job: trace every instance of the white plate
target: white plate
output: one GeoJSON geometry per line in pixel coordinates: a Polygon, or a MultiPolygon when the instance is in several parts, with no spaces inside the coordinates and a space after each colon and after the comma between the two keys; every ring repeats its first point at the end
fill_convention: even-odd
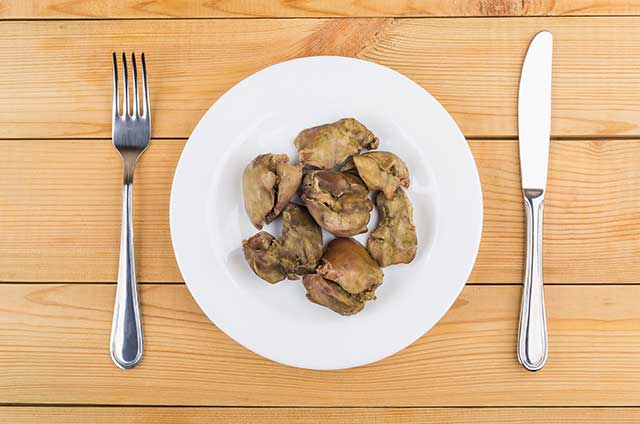
{"type": "MultiPolygon", "coordinates": [[[[478,174],[472,155],[460,130],[445,109],[423,88],[399,73],[371,62],[341,57],[308,57],[273,65],[246,78],[221,97],[201,119],[185,147],[176,170],[171,196],[170,215],[172,240],[178,264],[188,287],[199,306],[222,331],[249,349],[269,359],[292,366],[322,370],[347,368],[371,363],[398,352],[426,333],[448,310],[464,286],[476,258],[482,227],[482,196],[478,174]],[[292,141],[300,130],[342,118],[355,117],[380,137],[380,149],[394,152],[406,161],[411,175],[411,185],[408,194],[413,204],[419,244],[417,256],[411,264],[384,268],[384,283],[377,292],[379,300],[367,303],[363,313],[350,317],[345,317],[305,300],[305,290],[300,281],[284,281],[272,286],[256,277],[245,262],[241,250],[241,241],[256,233],[244,211],[241,193],[241,177],[244,167],[259,153],[286,153],[297,160],[292,141]]],[[[280,223],[275,223],[265,229],[278,236],[280,223]]],[[[370,229],[376,224],[373,216],[370,229]]]]}

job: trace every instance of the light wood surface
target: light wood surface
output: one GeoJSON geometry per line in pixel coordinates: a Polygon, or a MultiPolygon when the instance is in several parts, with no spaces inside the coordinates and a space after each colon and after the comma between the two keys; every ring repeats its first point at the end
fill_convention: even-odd
{"type": "Polygon", "coordinates": [[[450,311],[427,335],[403,351],[383,361],[368,366],[342,371],[309,371],[279,365],[251,353],[219,331],[202,314],[183,285],[143,285],[141,291],[145,331],[145,359],[133,373],[114,368],[107,350],[115,285],[0,284],[0,367],[2,371],[0,403],[43,403],[159,405],[260,406],[599,406],[603,405],[636,406],[640,392],[640,286],[547,286],[546,291],[551,357],[543,372],[533,374],[524,370],[514,357],[521,287],[515,286],[467,286],[450,311]]]}
{"type": "Polygon", "coordinates": [[[353,56],[381,63],[405,74],[429,90],[451,113],[467,137],[516,137],[517,90],[523,57],[531,37],[543,28],[554,32],[553,117],[552,130],[553,136],[597,136],[604,137],[640,135],[640,17],[438,19],[302,19],[91,21],[4,22],[0,31],[0,52],[14,60],[0,61],[0,138],[66,138],[111,137],[111,54],[114,50],[145,51],[147,55],[154,122],[152,131],[155,137],[187,137],[201,116],[220,95],[251,73],[275,63],[296,57],[327,54],[353,56]]]}
{"type": "Polygon", "coordinates": [[[239,424],[280,424],[287,422],[306,424],[316,423],[331,424],[467,424],[471,422],[479,424],[493,424],[497,422],[507,422],[511,424],[529,424],[539,422],[550,424],[604,424],[637,423],[640,419],[640,409],[636,408],[433,408],[232,408],[208,408],[126,407],[99,408],[92,407],[0,407],[0,420],[13,423],[41,423],[45,421],[49,424],[108,424],[116,422],[120,424],[197,424],[205,422],[212,424],[232,423],[239,424]]]}
{"type": "Polygon", "coordinates": [[[123,0],[110,1],[106,0],[2,0],[0,4],[0,18],[70,19],[115,18],[234,18],[264,17],[373,17],[377,16],[414,17],[445,16],[546,16],[569,15],[640,15],[640,2],[636,0],[611,1],[599,0],[470,0],[466,1],[432,0],[372,0],[247,0],[189,1],[185,0],[171,1],[123,0]]]}
{"type": "MultiPolygon", "coordinates": [[[[5,182],[0,194],[0,223],[4,236],[0,240],[0,281],[112,282],[116,279],[119,242],[121,187],[121,161],[109,140],[0,140],[0,181],[5,182]]],[[[552,142],[548,191],[545,216],[545,276],[547,284],[566,283],[638,283],[640,274],[640,171],[640,140],[567,140],[552,142]]],[[[470,281],[476,283],[518,283],[522,281],[524,254],[524,214],[521,194],[517,140],[476,140],[469,143],[479,169],[484,193],[484,229],[479,255],[470,281]]],[[[174,257],[169,232],[169,198],[174,169],[184,144],[183,140],[154,140],[141,161],[136,175],[134,201],[138,275],[141,282],[182,282],[174,257]]]]}
{"type": "Polygon", "coordinates": [[[0,0],[0,225],[0,423],[188,423],[192,422],[285,423],[619,423],[640,421],[640,167],[640,2],[636,0],[473,0],[469,1],[355,0],[197,0],[0,0]],[[479,255],[468,285],[447,315],[428,334],[403,351],[379,363],[347,371],[321,372],[295,369],[272,363],[238,345],[207,320],[182,284],[182,280],[172,252],[168,223],[168,200],[173,173],[183,145],[200,117],[219,96],[251,73],[286,59],[323,54],[357,57],[386,65],[407,75],[435,95],[461,126],[477,162],[484,192],[484,230],[479,255]],[[550,340],[550,362],[542,372],[528,374],[517,363],[515,349],[524,249],[524,227],[517,147],[517,91],[522,60],[531,36],[544,28],[554,33],[553,116],[550,170],[545,219],[545,286],[550,340]],[[145,357],[140,367],[126,372],[114,368],[107,351],[114,297],[119,233],[121,162],[110,143],[111,51],[146,51],[149,66],[154,141],[139,165],[134,192],[137,255],[145,333],[145,357]]]}

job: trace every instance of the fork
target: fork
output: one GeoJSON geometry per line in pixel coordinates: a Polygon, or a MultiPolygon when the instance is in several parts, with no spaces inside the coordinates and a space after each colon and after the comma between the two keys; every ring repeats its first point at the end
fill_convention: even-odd
{"type": "Polygon", "coordinates": [[[143,334],[136,279],[134,249],[132,210],[132,190],[134,172],[137,160],[150,144],[150,114],[146,68],[144,52],[141,54],[142,68],[142,98],[139,103],[144,102],[144,111],[139,107],[138,92],[137,69],[135,54],[131,54],[132,64],[133,97],[131,102],[133,110],[131,114],[126,54],[122,52],[123,82],[123,98],[122,113],[120,113],[120,104],[118,90],[118,67],[116,53],[113,52],[113,114],[112,135],[113,145],[121,155],[124,165],[123,199],[119,265],[115,303],[110,345],[111,358],[119,368],[126,369],[135,367],[143,356],[143,334]]]}

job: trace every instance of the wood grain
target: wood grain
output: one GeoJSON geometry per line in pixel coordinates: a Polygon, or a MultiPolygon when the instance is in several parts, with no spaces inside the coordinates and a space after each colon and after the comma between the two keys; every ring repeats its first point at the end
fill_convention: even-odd
{"type": "MultiPolygon", "coordinates": [[[[0,194],[0,225],[3,235],[0,239],[0,281],[116,281],[119,249],[122,181],[122,161],[109,140],[20,140],[0,142],[0,181],[4,181],[0,194]]],[[[139,162],[134,183],[134,214],[136,261],[139,281],[180,281],[181,277],[174,258],[169,231],[168,213],[169,197],[173,175],[184,141],[154,140],[139,162]]]]}
{"type": "Polygon", "coordinates": [[[542,372],[532,374],[524,370],[515,359],[516,332],[521,289],[516,286],[467,286],[448,314],[428,334],[402,352],[376,364],[349,370],[329,372],[296,369],[272,363],[241,347],[208,322],[183,285],[143,285],[141,294],[145,331],[145,356],[139,367],[126,373],[114,367],[107,352],[115,287],[111,285],[22,285],[0,285],[0,403],[17,403],[246,406],[436,406],[636,406],[640,391],[640,286],[547,286],[546,299],[549,323],[550,361],[542,372]]]}
{"type": "Polygon", "coordinates": [[[640,421],[640,280],[640,170],[640,78],[640,4],[639,0],[472,0],[468,1],[410,0],[195,0],[0,0],[0,138],[0,333],[0,422],[33,423],[228,423],[531,423],[628,423],[640,421]],[[484,188],[484,232],[476,266],[463,293],[440,323],[412,346],[382,362],[352,370],[327,373],[293,369],[267,361],[232,341],[206,319],[182,284],[155,284],[181,281],[169,239],[168,202],[171,179],[185,139],[211,103],[243,78],[269,65],[292,58],[328,54],[363,58],[397,69],[427,89],[451,112],[470,142],[484,188]],[[499,284],[521,282],[524,227],[517,154],[517,88],[522,60],[531,36],[543,28],[554,32],[553,136],[572,139],[552,142],[545,226],[545,272],[551,360],[543,371],[531,375],[520,368],[514,355],[521,287],[499,284]],[[119,232],[121,164],[110,143],[111,53],[115,49],[147,52],[156,138],[138,168],[135,190],[136,246],[146,340],[146,354],[140,368],[126,372],[115,369],[107,353],[115,285],[86,282],[115,282],[119,232]]]}
{"type": "MultiPolygon", "coordinates": [[[[54,282],[108,282],[116,279],[119,238],[121,190],[121,162],[109,140],[6,140],[0,142],[0,181],[4,182],[0,195],[0,227],[3,235],[0,239],[0,281],[54,282]]],[[[640,184],[640,140],[592,141],[552,141],[549,179],[545,216],[545,283],[637,283],[640,270],[640,184]]],[[[484,193],[484,229],[479,255],[470,281],[476,283],[520,283],[523,275],[524,243],[524,214],[521,195],[517,141],[511,140],[470,141],[479,170],[484,193]]],[[[184,144],[183,140],[154,140],[138,166],[134,191],[137,266],[139,280],[145,282],[182,282],[174,257],[170,239],[168,216],[169,196],[174,169],[184,144]]]]}
{"type": "MultiPolygon", "coordinates": [[[[640,160],[640,142],[635,140],[601,141],[571,141],[551,141],[549,171],[545,204],[544,233],[544,263],[545,283],[638,283],[640,272],[636,259],[640,253],[640,191],[634,185],[640,181],[640,172],[633,162],[640,160]]],[[[522,282],[524,251],[524,213],[522,201],[517,141],[471,141],[470,145],[479,169],[484,197],[484,224],[480,250],[476,265],[470,278],[470,282],[522,282]]]]}
{"type": "Polygon", "coordinates": [[[301,19],[85,21],[4,22],[0,29],[0,50],[9,59],[0,62],[0,138],[66,138],[111,137],[111,54],[113,50],[143,51],[147,54],[154,119],[153,134],[157,137],[187,137],[203,114],[216,99],[235,84],[255,71],[284,60],[303,56],[332,54],[362,58],[386,65],[405,74],[430,91],[451,113],[468,137],[516,137],[517,90],[522,61],[531,37],[542,28],[554,31],[553,136],[640,136],[640,17],[581,18],[559,18],[405,19],[377,18],[353,19],[301,19]]]}
{"type": "Polygon", "coordinates": [[[637,423],[640,418],[640,409],[636,408],[250,408],[180,407],[28,407],[0,407],[0,420],[16,424],[23,423],[73,424],[77,423],[108,424],[116,422],[120,424],[173,424],[178,423],[185,424],[206,422],[212,424],[232,423],[241,424],[279,424],[287,422],[305,424],[315,423],[336,424],[428,424],[432,423],[447,424],[467,424],[471,422],[479,424],[493,424],[497,422],[507,422],[511,424],[529,424],[533,422],[544,422],[550,424],[581,424],[587,422],[591,424],[604,424],[637,423]]]}
{"type": "Polygon", "coordinates": [[[186,1],[103,0],[0,0],[0,18],[25,19],[42,19],[143,18],[215,18],[260,17],[376,17],[483,16],[547,16],[570,15],[640,15],[640,3],[636,0],[613,1],[595,0],[480,0],[458,1],[425,0],[421,1],[403,0],[280,0],[254,1],[250,0],[186,1]]]}

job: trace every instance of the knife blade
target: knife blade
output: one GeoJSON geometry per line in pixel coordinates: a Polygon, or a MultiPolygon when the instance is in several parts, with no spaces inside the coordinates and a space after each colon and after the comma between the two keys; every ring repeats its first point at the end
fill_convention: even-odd
{"type": "Polygon", "coordinates": [[[518,116],[519,145],[522,183],[523,189],[545,189],[547,177],[551,114],[552,47],[552,34],[546,30],[537,34],[531,42],[525,58],[522,70],[519,89],[518,116]]]}
{"type": "Polygon", "coordinates": [[[526,244],[527,248],[518,338],[518,359],[526,370],[537,371],[543,368],[548,358],[548,348],[546,318],[543,287],[542,232],[544,201],[548,169],[551,115],[552,54],[553,40],[550,32],[544,31],[537,34],[532,40],[526,55],[521,74],[518,104],[518,126],[521,175],[527,224],[526,244]]]}

